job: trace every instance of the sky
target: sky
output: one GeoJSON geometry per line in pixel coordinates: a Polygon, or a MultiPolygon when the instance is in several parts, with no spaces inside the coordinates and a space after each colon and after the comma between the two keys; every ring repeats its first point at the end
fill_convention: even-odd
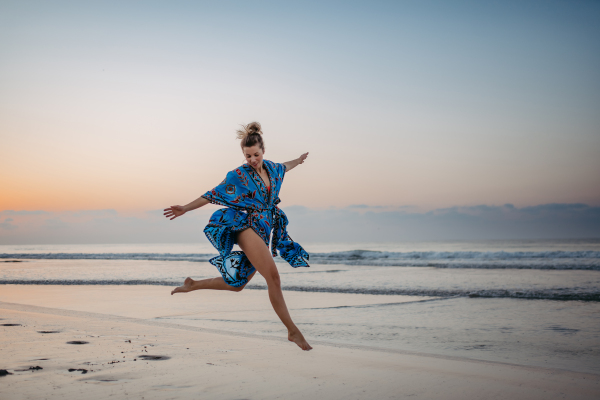
{"type": "MultiPolygon", "coordinates": [[[[600,237],[600,3],[596,1],[320,1],[316,2],[88,1],[2,1],[0,8],[0,243],[93,241],[108,242],[183,240],[190,230],[156,221],[156,235],[148,236],[148,225],[165,206],[188,203],[219,183],[228,171],[245,162],[234,134],[239,125],[259,120],[263,127],[267,159],[282,163],[310,151],[307,162],[288,174],[280,196],[284,210],[305,215],[298,223],[298,232],[331,232],[321,240],[333,240],[348,234],[343,221],[351,219],[355,230],[368,225],[387,233],[380,239],[401,240],[412,237],[408,227],[428,225],[422,237],[600,237]],[[528,229],[505,229],[485,216],[490,212],[506,221],[522,221],[528,229]],[[439,215],[460,215],[466,222],[456,226],[439,215]],[[337,230],[324,229],[327,218],[338,218],[337,230]],[[88,224],[94,220],[114,221],[102,229],[88,224]],[[544,221],[529,216],[532,210],[544,210],[544,221]],[[441,222],[418,224],[429,216],[441,222]],[[474,213],[488,223],[473,222],[474,213]]],[[[216,209],[210,207],[196,214],[202,219],[216,209]]],[[[195,229],[203,223],[192,218],[195,229]]]]}

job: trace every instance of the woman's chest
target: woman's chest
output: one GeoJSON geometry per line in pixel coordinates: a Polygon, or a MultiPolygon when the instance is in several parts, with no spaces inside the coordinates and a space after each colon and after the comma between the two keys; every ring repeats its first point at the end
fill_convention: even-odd
{"type": "Polygon", "coordinates": [[[268,187],[272,186],[271,185],[271,182],[269,174],[268,174],[266,169],[262,169],[264,170],[262,172],[258,172],[259,177],[261,178],[264,184],[268,187]]]}

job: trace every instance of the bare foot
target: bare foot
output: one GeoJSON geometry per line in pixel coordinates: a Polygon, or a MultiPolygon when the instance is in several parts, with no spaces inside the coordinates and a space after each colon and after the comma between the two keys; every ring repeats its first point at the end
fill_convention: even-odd
{"type": "Polygon", "coordinates": [[[186,278],[183,285],[172,290],[171,295],[172,295],[175,293],[183,292],[187,292],[191,291],[191,287],[194,282],[194,280],[189,277],[187,278],[186,278]]]}
{"type": "Polygon", "coordinates": [[[295,343],[303,350],[307,351],[312,349],[312,348],[308,343],[303,336],[300,331],[298,331],[294,333],[290,332],[288,334],[288,340],[295,343]]]}

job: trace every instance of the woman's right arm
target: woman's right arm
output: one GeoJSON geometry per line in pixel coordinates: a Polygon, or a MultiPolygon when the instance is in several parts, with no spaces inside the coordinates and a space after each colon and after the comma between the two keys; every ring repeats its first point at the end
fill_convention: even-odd
{"type": "Polygon", "coordinates": [[[189,211],[199,208],[205,205],[210,203],[210,201],[203,197],[199,197],[199,198],[195,200],[184,206],[175,205],[168,208],[164,209],[164,214],[166,218],[172,220],[184,214],[189,211]]]}

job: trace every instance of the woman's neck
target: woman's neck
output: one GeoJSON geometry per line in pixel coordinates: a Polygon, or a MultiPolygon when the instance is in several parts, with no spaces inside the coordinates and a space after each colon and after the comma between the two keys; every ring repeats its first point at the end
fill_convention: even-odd
{"type": "Polygon", "coordinates": [[[254,168],[256,172],[260,173],[259,174],[263,172],[263,169],[264,165],[262,162],[255,168],[252,165],[248,164],[253,168],[254,168]]]}

